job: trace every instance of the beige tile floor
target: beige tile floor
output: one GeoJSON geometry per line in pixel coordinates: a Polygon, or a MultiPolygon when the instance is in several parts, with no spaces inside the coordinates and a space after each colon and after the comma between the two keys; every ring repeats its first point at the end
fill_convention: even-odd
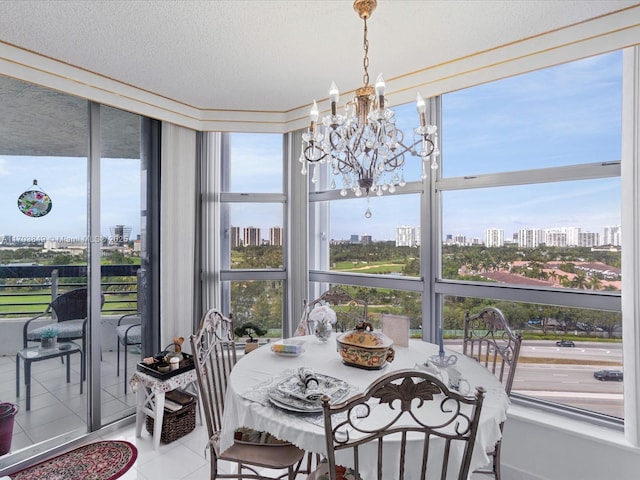
{"type": "MultiPolygon", "coordinates": [[[[16,451],[59,435],[79,429],[86,432],[87,394],[87,381],[84,382],[82,395],[80,391],[80,355],[71,355],[71,365],[70,383],[66,384],[66,365],[62,364],[59,357],[32,363],[31,385],[31,409],[26,411],[26,390],[24,384],[24,363],[20,364],[20,398],[16,397],[16,356],[0,356],[0,401],[16,403],[20,409],[15,418],[11,450],[16,451]]],[[[116,353],[105,351],[101,364],[102,400],[101,404],[103,424],[107,424],[117,419],[134,413],[136,397],[129,388],[126,396],[124,392],[124,377],[116,375],[116,353]]],[[[129,353],[129,376],[134,370],[140,355],[129,353]]]]}

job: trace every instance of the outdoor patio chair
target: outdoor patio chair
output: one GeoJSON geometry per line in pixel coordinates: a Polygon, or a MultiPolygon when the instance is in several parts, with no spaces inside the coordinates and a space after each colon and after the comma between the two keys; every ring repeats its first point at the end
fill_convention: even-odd
{"type": "MultiPolygon", "coordinates": [[[[61,294],[50,303],[49,303],[44,312],[28,320],[23,327],[23,348],[27,348],[29,342],[42,342],[41,334],[46,330],[52,328],[56,328],[58,341],[82,340],[82,347],[81,357],[83,366],[86,353],[87,298],[87,288],[79,288],[61,294]],[[45,325],[29,330],[30,324],[35,320],[47,316],[51,317],[52,321],[45,325]]],[[[101,308],[104,303],[104,295],[102,295],[101,304],[101,308]]]]}
{"type": "Polygon", "coordinates": [[[467,480],[485,392],[482,387],[478,387],[474,396],[467,397],[447,388],[441,381],[427,372],[411,369],[392,372],[377,379],[362,393],[354,396],[338,404],[331,405],[329,397],[325,395],[322,399],[327,458],[308,478],[309,480],[350,478],[359,479],[412,478],[416,470],[423,473],[421,478],[467,480]]]}
{"type": "MultiPolygon", "coordinates": [[[[522,339],[521,335],[512,331],[507,322],[503,313],[498,308],[488,307],[477,314],[471,316],[468,311],[465,315],[465,323],[463,345],[463,354],[476,360],[493,373],[504,386],[506,393],[510,396],[519,356],[522,339]]],[[[500,462],[501,440],[499,440],[492,451],[487,453],[492,459],[491,470],[477,470],[473,473],[492,474],[496,480],[500,480],[501,476],[500,469],[500,462]]],[[[504,421],[500,426],[502,431],[504,425],[504,421]]]]}
{"type": "Polygon", "coordinates": [[[141,319],[140,312],[130,314],[126,314],[120,317],[116,328],[117,342],[117,376],[120,376],[120,358],[121,344],[124,351],[124,369],[123,373],[124,381],[124,393],[127,394],[127,388],[128,380],[127,376],[128,366],[128,346],[140,346],[142,342],[141,319]]]}

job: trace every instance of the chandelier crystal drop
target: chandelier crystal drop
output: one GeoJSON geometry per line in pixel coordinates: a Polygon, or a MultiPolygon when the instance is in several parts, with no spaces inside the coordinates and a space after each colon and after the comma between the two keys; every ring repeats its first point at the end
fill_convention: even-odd
{"type": "MultiPolygon", "coordinates": [[[[355,0],[353,7],[364,23],[364,86],[357,89],[355,97],[344,105],[344,113],[338,113],[339,90],[333,81],[329,90],[331,111],[318,122],[320,113],[315,99],[310,114],[310,127],[302,136],[302,150],[299,160],[302,165],[301,174],[307,174],[307,164],[313,165],[311,182],[318,183],[318,164],[328,164],[333,175],[341,178],[340,194],[345,197],[351,191],[357,198],[365,195],[368,199],[371,192],[380,197],[384,192],[394,193],[397,186],[402,187],[406,184],[404,174],[405,154],[420,157],[422,161],[421,179],[427,178],[429,169],[437,169],[439,152],[436,126],[427,124],[427,113],[426,102],[418,92],[416,104],[420,125],[413,130],[413,139],[405,144],[404,133],[396,127],[394,111],[390,109],[384,95],[385,83],[381,73],[377,78],[374,86],[369,85],[368,58],[367,20],[377,5],[377,0],[355,0]]],[[[368,203],[365,217],[372,217],[368,203]]],[[[333,179],[330,186],[333,190],[338,187],[333,179]]]]}

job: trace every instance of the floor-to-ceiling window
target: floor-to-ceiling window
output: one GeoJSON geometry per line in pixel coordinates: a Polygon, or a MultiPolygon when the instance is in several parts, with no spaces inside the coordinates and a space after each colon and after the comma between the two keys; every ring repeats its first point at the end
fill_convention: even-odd
{"type": "MultiPolygon", "coordinates": [[[[18,403],[19,412],[15,419],[11,450],[15,451],[38,444],[50,444],[55,437],[72,437],[86,432],[87,391],[80,392],[80,354],[70,355],[71,381],[66,383],[65,366],[58,358],[33,362],[30,374],[26,378],[24,360],[20,366],[20,397],[16,388],[16,353],[23,349],[23,326],[26,321],[43,312],[55,295],[86,286],[87,244],[87,213],[88,101],[80,99],[0,75],[0,107],[3,111],[0,126],[0,247],[2,276],[0,294],[0,335],[2,339],[2,400],[18,403]],[[27,190],[42,192],[50,198],[50,211],[20,211],[17,198],[27,190]],[[27,411],[27,381],[31,386],[29,407],[27,411]]],[[[23,351],[25,357],[38,358],[39,342],[26,342],[34,351],[23,351]]],[[[28,329],[36,328],[35,320],[28,329]]]]}
{"type": "MultiPolygon", "coordinates": [[[[0,387],[1,400],[18,403],[20,409],[15,421],[11,448],[8,462],[51,448],[132,413],[136,395],[123,393],[127,375],[121,364],[119,378],[117,372],[115,323],[123,314],[137,311],[137,270],[139,263],[139,237],[143,226],[141,222],[141,192],[146,192],[140,161],[142,117],[20,81],[0,76],[0,108],[3,120],[0,124],[0,208],[4,209],[0,221],[0,358],[4,374],[0,387]],[[104,295],[104,304],[95,316],[89,313],[84,357],[91,360],[86,369],[86,380],[81,379],[81,355],[70,355],[70,382],[66,380],[66,366],[58,357],[39,360],[39,342],[27,342],[29,350],[23,350],[23,325],[29,319],[41,313],[57,295],[90,286],[104,295]],[[27,190],[40,192],[52,201],[48,212],[26,210],[17,200],[27,190]],[[89,276],[88,253],[95,247],[98,269],[96,284],[89,276]],[[88,217],[92,205],[97,205],[101,222],[94,231],[88,217]],[[22,350],[18,395],[16,385],[16,354],[22,350]],[[30,409],[26,408],[26,381],[31,382],[30,409]],[[25,379],[24,359],[31,359],[31,374],[25,379]],[[90,355],[95,344],[98,355],[90,355]],[[93,172],[99,180],[92,184],[93,172]]],[[[128,349],[130,372],[141,354],[128,349]]],[[[46,315],[31,325],[50,320],[50,315],[46,315]]],[[[81,347],[83,340],[74,340],[81,347]]]]}
{"type": "Polygon", "coordinates": [[[286,246],[285,201],[283,146],[283,136],[275,134],[251,134],[234,133],[223,135],[221,214],[221,227],[220,244],[222,252],[221,259],[222,301],[224,312],[233,314],[235,325],[239,327],[246,323],[252,323],[266,331],[265,336],[278,337],[282,335],[282,323],[285,316],[284,302],[286,273],[285,250],[286,246]]]}
{"type": "MultiPolygon", "coordinates": [[[[410,317],[411,327],[417,336],[421,336],[423,316],[422,299],[424,284],[421,278],[422,245],[423,163],[420,157],[405,153],[404,167],[390,175],[391,183],[367,194],[356,195],[353,189],[345,187],[343,175],[332,170],[327,163],[309,166],[309,214],[312,233],[310,237],[310,297],[315,298],[332,285],[343,285],[351,296],[368,304],[368,320],[378,327],[381,313],[391,313],[410,317]]],[[[405,142],[411,145],[413,136],[412,129],[420,123],[414,105],[403,105],[395,108],[398,127],[404,131],[405,142]]],[[[291,174],[301,176],[299,169],[291,174]]],[[[427,164],[426,173],[431,171],[427,164]]]]}
{"type": "MultiPolygon", "coordinates": [[[[499,307],[525,339],[513,391],[539,404],[614,421],[623,417],[623,388],[621,297],[621,182],[620,178],[622,54],[613,52],[442,95],[433,118],[441,118],[441,156],[438,169],[427,173],[434,178],[420,182],[420,170],[400,172],[407,185],[371,198],[341,195],[340,177],[334,180],[329,171],[309,169],[310,234],[310,288],[317,295],[332,284],[343,284],[373,305],[372,314],[395,308],[412,317],[412,325],[430,329],[442,319],[447,347],[459,351],[465,312],[475,313],[485,306],[499,307]],[[372,218],[364,218],[368,207],[372,218]]],[[[407,105],[394,108],[401,125],[411,125],[416,107],[407,105]]]]}
{"type": "Polygon", "coordinates": [[[622,52],[613,52],[442,95],[442,175],[436,186],[442,210],[441,267],[436,287],[442,305],[446,329],[460,328],[465,312],[475,313],[485,306],[495,306],[504,311],[512,326],[525,336],[513,390],[518,393],[542,402],[581,409],[618,418],[623,418],[622,360],[621,279],[621,183],[620,179],[622,52]]]}
{"type": "Polygon", "coordinates": [[[126,413],[132,413],[137,397],[126,384],[141,358],[141,338],[140,331],[131,326],[126,346],[115,334],[115,328],[119,325],[140,325],[142,320],[138,296],[142,287],[138,273],[141,249],[141,200],[142,178],[140,154],[141,144],[141,116],[110,107],[100,106],[101,151],[100,166],[100,227],[103,244],[101,253],[102,275],[102,293],[111,300],[103,310],[102,327],[103,333],[101,340],[104,348],[112,354],[102,357],[101,366],[101,416],[103,425],[118,419],[126,413]]]}

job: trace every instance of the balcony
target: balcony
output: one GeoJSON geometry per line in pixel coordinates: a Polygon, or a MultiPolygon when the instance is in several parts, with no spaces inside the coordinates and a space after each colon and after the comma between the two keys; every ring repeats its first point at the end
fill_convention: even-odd
{"type": "MultiPolygon", "coordinates": [[[[80,355],[70,355],[70,383],[66,383],[66,366],[57,358],[31,363],[31,409],[26,411],[26,394],[24,386],[24,365],[21,361],[20,398],[16,398],[16,353],[23,347],[22,328],[27,320],[44,311],[52,298],[65,291],[87,286],[86,266],[65,266],[0,266],[0,401],[19,404],[19,411],[15,419],[11,451],[16,451],[70,432],[86,432],[88,382],[84,383],[83,394],[80,393],[80,355]]],[[[137,312],[137,288],[136,275],[140,265],[102,265],[101,270],[101,287],[105,300],[100,320],[102,345],[100,372],[102,424],[107,424],[134,412],[136,397],[129,388],[124,393],[124,382],[135,369],[140,357],[139,349],[131,348],[128,352],[128,373],[123,377],[123,354],[121,353],[121,371],[118,377],[115,327],[119,318],[124,314],[137,312]]]]}

